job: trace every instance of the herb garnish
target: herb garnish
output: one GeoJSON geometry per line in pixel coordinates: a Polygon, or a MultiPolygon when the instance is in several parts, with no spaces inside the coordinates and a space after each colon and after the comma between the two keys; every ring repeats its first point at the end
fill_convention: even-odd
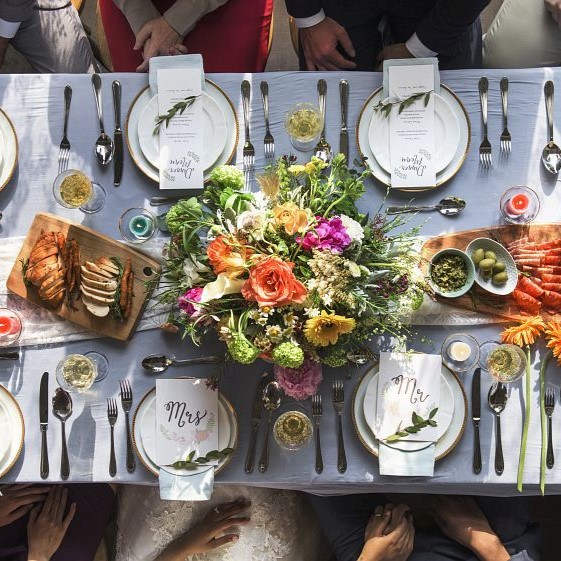
{"type": "Polygon", "coordinates": [[[233,452],[233,448],[226,448],[222,450],[214,450],[207,453],[206,456],[195,458],[195,451],[191,452],[184,461],[177,461],[171,465],[174,469],[193,470],[197,469],[200,467],[208,466],[211,461],[217,460],[219,461],[224,459],[233,452]]]}
{"type": "Polygon", "coordinates": [[[176,115],[178,111],[180,115],[189,107],[193,104],[198,96],[189,96],[173,105],[168,111],[165,115],[159,115],[156,119],[156,121],[154,129],[153,134],[158,134],[160,126],[164,123],[167,128],[171,119],[176,115]]]}
{"type": "Polygon", "coordinates": [[[432,90],[427,92],[420,92],[413,94],[407,98],[393,101],[381,101],[372,109],[376,112],[381,111],[385,117],[389,116],[394,105],[399,105],[398,114],[401,114],[405,109],[413,104],[417,99],[424,98],[424,106],[427,106],[433,92],[432,90]]]}
{"type": "Polygon", "coordinates": [[[428,418],[424,419],[414,411],[412,414],[412,425],[401,429],[400,425],[395,433],[387,437],[384,442],[396,442],[411,435],[419,432],[424,428],[429,426],[433,427],[437,427],[437,423],[434,418],[439,408],[435,408],[430,411],[428,418]]]}

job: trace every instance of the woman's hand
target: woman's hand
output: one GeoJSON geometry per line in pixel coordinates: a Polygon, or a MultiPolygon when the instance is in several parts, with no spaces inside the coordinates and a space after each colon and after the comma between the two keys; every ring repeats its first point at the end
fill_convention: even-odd
{"type": "Polygon", "coordinates": [[[181,42],[181,37],[165,19],[164,17],[159,17],[151,20],[144,24],[137,34],[134,50],[143,49],[143,61],[136,69],[137,72],[144,72],[148,71],[150,57],[162,55],[168,55],[171,49],[181,42]]]}
{"type": "Polygon", "coordinates": [[[1,488],[0,505],[0,527],[8,525],[26,515],[32,509],[35,504],[44,502],[47,494],[49,491],[49,487],[41,487],[27,484],[29,485],[9,485],[1,488]]]}
{"type": "Polygon", "coordinates": [[[76,503],[72,504],[67,515],[65,517],[68,495],[68,490],[58,485],[51,488],[43,506],[39,505],[34,507],[30,514],[27,530],[28,534],[28,561],[48,561],[58,549],[76,512],[76,503]]]}

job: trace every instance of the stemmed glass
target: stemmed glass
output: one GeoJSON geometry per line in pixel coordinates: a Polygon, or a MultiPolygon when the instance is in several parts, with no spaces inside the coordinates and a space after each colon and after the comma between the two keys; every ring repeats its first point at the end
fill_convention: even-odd
{"type": "Polygon", "coordinates": [[[99,212],[104,206],[106,194],[104,189],[100,184],[93,181],[85,174],[78,170],[69,169],[63,172],[56,177],[53,186],[53,195],[58,204],[66,208],[74,209],[78,208],[83,212],[87,214],[91,214],[99,212]]]}
{"type": "Polygon", "coordinates": [[[526,356],[521,348],[515,345],[509,344],[503,344],[496,341],[486,341],[480,347],[480,354],[479,365],[491,375],[495,380],[504,384],[512,383],[518,380],[524,375],[527,361],[526,356]]]}

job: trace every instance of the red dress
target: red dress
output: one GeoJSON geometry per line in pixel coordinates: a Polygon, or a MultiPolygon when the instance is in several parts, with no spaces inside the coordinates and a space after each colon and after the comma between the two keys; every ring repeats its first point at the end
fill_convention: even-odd
{"type": "MultiPolygon", "coordinates": [[[[269,37],[272,22],[273,0],[229,0],[226,4],[204,16],[182,42],[190,52],[203,54],[205,72],[260,72],[264,70],[268,55],[269,37]]],[[[133,51],[135,36],[122,12],[113,4],[112,0],[99,0],[100,11],[114,72],[133,72],[142,61],[141,51],[133,51]]],[[[163,13],[173,4],[175,0],[152,0],[159,12],[163,13]]]]}

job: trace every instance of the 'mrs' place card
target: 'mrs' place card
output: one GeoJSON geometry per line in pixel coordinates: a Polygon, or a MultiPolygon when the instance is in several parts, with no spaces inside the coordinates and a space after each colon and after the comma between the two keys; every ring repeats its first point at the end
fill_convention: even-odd
{"type": "Polygon", "coordinates": [[[194,452],[192,460],[205,456],[208,452],[218,449],[218,394],[217,390],[207,386],[205,379],[166,379],[156,381],[156,453],[158,465],[163,466],[170,465],[179,460],[185,460],[188,455],[194,452]]]}
{"type": "Polygon", "coordinates": [[[397,103],[390,114],[390,140],[391,186],[397,188],[414,188],[436,186],[434,114],[434,65],[429,64],[412,66],[388,66],[388,84],[390,97],[403,103],[397,103]]]}
{"type": "Polygon", "coordinates": [[[203,118],[201,78],[201,69],[165,69],[160,68],[157,72],[158,94],[158,114],[165,117],[179,103],[183,104],[170,119],[161,123],[158,129],[160,148],[160,189],[188,189],[201,188],[203,184],[204,165],[203,160],[203,118]]]}

